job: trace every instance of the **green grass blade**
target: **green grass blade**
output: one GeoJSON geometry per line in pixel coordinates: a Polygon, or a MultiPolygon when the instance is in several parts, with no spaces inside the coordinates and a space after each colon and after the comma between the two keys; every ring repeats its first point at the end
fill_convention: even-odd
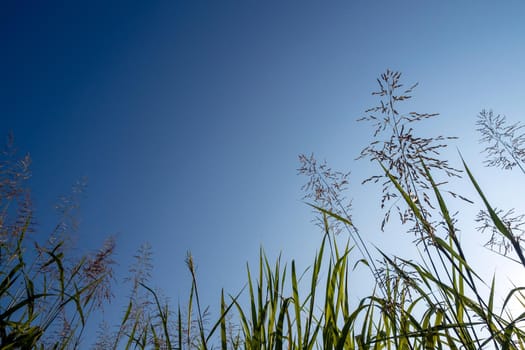
{"type": "Polygon", "coordinates": [[[470,170],[463,159],[462,159],[464,167],[468,175],[470,180],[483,201],[488,212],[494,224],[498,230],[505,238],[509,240],[520,260],[523,267],[525,267],[525,257],[522,250],[518,240],[514,237],[512,233],[502,221],[494,210],[489,203],[486,197],[472,174],[470,170]]]}

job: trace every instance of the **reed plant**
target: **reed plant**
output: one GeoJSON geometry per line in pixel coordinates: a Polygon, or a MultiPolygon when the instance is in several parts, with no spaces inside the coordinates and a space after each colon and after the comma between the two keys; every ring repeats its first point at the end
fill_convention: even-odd
{"type": "MultiPolygon", "coordinates": [[[[30,174],[29,170],[30,160],[29,155],[19,158],[15,149],[12,135],[0,155],[0,345],[0,349],[69,349],[78,348],[89,316],[106,302],[111,296],[109,285],[112,278],[112,255],[115,246],[113,238],[108,239],[98,252],[75,258],[66,247],[66,238],[71,232],[71,228],[67,224],[67,215],[62,218],[56,228],[44,242],[33,237],[35,227],[29,188],[26,184],[30,174]]],[[[72,201],[65,201],[61,212],[66,215],[74,206],[72,201]]]]}
{"type": "MultiPolygon", "coordinates": [[[[415,85],[404,89],[399,72],[387,71],[378,78],[378,105],[368,110],[361,120],[373,123],[374,131],[370,145],[364,148],[359,157],[372,161],[378,172],[363,183],[376,182],[381,186],[379,205],[385,212],[378,222],[383,231],[395,226],[396,234],[412,234],[419,259],[391,255],[366,241],[352,219],[352,204],[344,195],[350,173],[334,171],[325,163],[318,163],[314,156],[301,155],[299,173],[307,177],[304,199],[315,213],[315,220],[321,231],[319,247],[308,269],[300,270],[294,260],[286,264],[279,256],[273,263],[261,248],[257,266],[247,266],[246,286],[235,295],[220,291],[218,315],[210,315],[199,296],[198,278],[192,256],[188,254],[186,262],[191,279],[188,298],[185,304],[174,307],[162,297],[162,293],[150,287],[150,247],[142,246],[136,257],[137,264],[131,268],[131,292],[119,326],[108,329],[95,345],[94,349],[301,349],[408,349],[525,349],[525,286],[516,285],[502,292],[496,275],[487,281],[463,245],[459,228],[463,213],[452,214],[451,201],[480,202],[484,209],[478,216],[481,230],[490,230],[491,236],[487,245],[505,247],[494,252],[494,258],[509,259],[519,268],[525,268],[525,253],[522,245],[521,216],[508,215],[494,207],[464,159],[460,170],[455,168],[440,154],[452,137],[418,137],[416,131],[418,123],[434,118],[437,114],[402,112],[402,105],[412,98],[415,85]],[[365,296],[358,298],[354,288],[357,267],[364,267],[369,273],[369,289],[365,296]],[[477,194],[476,201],[447,189],[450,180],[468,182],[477,194]],[[511,303],[521,305],[521,310],[511,309],[511,303]],[[391,223],[393,217],[398,217],[401,225],[391,223]]],[[[0,327],[1,349],[65,348],[81,348],[79,340],[89,314],[105,300],[109,292],[111,244],[93,256],[78,260],[72,266],[65,257],[63,238],[47,248],[40,248],[32,266],[25,261],[28,254],[25,238],[31,227],[30,204],[22,201],[14,225],[5,224],[12,213],[6,203],[20,197],[21,193],[12,194],[11,188],[20,186],[3,179],[2,196],[3,201],[0,297],[0,327]],[[68,322],[64,334],[51,333],[52,325],[59,324],[61,314],[68,322]]],[[[482,110],[477,122],[484,142],[488,144],[489,165],[523,169],[524,139],[520,124],[507,125],[504,118],[482,110]]],[[[7,180],[22,170],[1,176],[7,180]]]]}
{"type": "MultiPolygon", "coordinates": [[[[410,99],[415,86],[402,90],[401,73],[387,71],[378,79],[379,89],[374,94],[380,97],[380,105],[368,110],[363,120],[375,123],[374,141],[361,152],[361,157],[371,160],[380,172],[363,182],[379,182],[382,187],[380,206],[386,210],[380,226],[386,230],[392,211],[396,212],[407,232],[414,235],[420,259],[416,261],[389,255],[379,248],[371,247],[362,237],[351,216],[351,205],[342,194],[349,181],[349,173],[334,171],[325,163],[318,163],[314,156],[301,155],[299,173],[307,176],[305,199],[316,213],[316,222],[323,232],[318,251],[308,269],[300,274],[294,260],[288,266],[279,258],[272,264],[262,249],[256,269],[248,267],[245,291],[248,295],[248,303],[241,303],[237,295],[226,298],[222,291],[220,303],[221,312],[214,324],[206,331],[199,306],[196,314],[196,342],[184,342],[180,312],[171,348],[274,349],[519,349],[525,349],[524,312],[513,315],[509,306],[513,299],[525,307],[524,286],[517,286],[506,292],[502,302],[497,296],[497,279],[484,281],[473,262],[466,254],[461,242],[457,216],[452,215],[449,206],[451,200],[472,201],[446,188],[448,179],[458,179],[464,174],[477,193],[486,213],[484,224],[513,250],[506,256],[525,268],[521,238],[516,230],[518,223],[513,226],[495,211],[464,160],[462,169],[456,169],[440,157],[440,152],[452,137],[421,138],[415,135],[415,124],[438,115],[412,112],[403,115],[397,105],[410,99]],[[369,295],[353,303],[353,271],[359,264],[369,268],[371,279],[369,295]],[[236,334],[227,331],[231,325],[226,322],[231,315],[240,325],[236,334]]],[[[520,164],[522,143],[513,141],[514,148],[506,147],[499,157],[506,151],[512,165],[520,164]]],[[[188,264],[192,279],[191,295],[187,309],[191,310],[195,300],[199,305],[196,278],[192,264],[188,264]]],[[[487,113],[481,112],[480,123],[483,132],[502,138],[495,128],[505,128],[503,124],[481,124],[487,113]]],[[[159,321],[166,324],[161,307],[157,304],[159,321]]],[[[520,135],[512,134],[512,138],[520,140],[520,135]]],[[[507,134],[518,129],[515,125],[507,134]]]]}

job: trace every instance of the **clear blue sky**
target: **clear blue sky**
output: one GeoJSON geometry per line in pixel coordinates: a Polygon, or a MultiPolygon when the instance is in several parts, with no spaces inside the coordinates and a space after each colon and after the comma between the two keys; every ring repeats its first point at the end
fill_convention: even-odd
{"type": "Polygon", "coordinates": [[[521,1],[229,1],[3,1],[0,12],[0,137],[13,130],[18,147],[33,157],[33,190],[38,220],[44,232],[54,221],[52,205],[82,176],[88,177],[88,188],[82,204],[78,241],[80,250],[98,247],[107,235],[117,234],[119,270],[125,271],[135,250],[146,240],[153,246],[155,268],[154,283],[175,301],[186,298],[190,286],[183,259],[190,249],[199,267],[200,284],[207,304],[217,303],[221,287],[234,294],[243,285],[246,261],[253,261],[262,244],[272,258],[282,251],[286,259],[296,258],[304,268],[311,260],[321,237],[310,221],[311,212],[301,201],[300,187],[304,180],[296,175],[298,153],[314,153],[337,168],[352,170],[350,197],[354,198],[356,221],[369,236],[389,241],[378,229],[379,218],[366,216],[378,206],[379,188],[358,186],[361,180],[377,170],[372,163],[352,161],[370,140],[370,129],[354,121],[376,101],[369,93],[376,88],[375,78],[387,68],[403,71],[405,83],[421,82],[409,108],[422,112],[439,112],[443,115],[429,125],[428,133],[460,136],[454,150],[459,147],[477,170],[481,159],[474,129],[475,117],[482,108],[492,108],[516,121],[525,119],[525,39],[525,4],[521,1]]]}

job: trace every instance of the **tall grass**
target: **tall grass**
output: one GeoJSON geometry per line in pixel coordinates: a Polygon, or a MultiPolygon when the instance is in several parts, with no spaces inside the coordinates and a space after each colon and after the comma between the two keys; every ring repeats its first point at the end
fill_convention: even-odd
{"type": "Polygon", "coordinates": [[[29,174],[30,157],[26,156],[18,160],[11,136],[0,156],[0,343],[0,349],[61,349],[78,348],[86,323],[93,311],[101,307],[110,296],[108,285],[112,277],[112,253],[115,246],[111,237],[98,252],[80,257],[67,256],[66,240],[69,230],[64,217],[45,243],[39,243],[31,238],[34,230],[33,214],[29,190],[26,184],[29,174]]]}
{"type": "MultiPolygon", "coordinates": [[[[219,315],[210,315],[200,299],[198,281],[192,256],[188,255],[186,262],[191,279],[188,298],[185,304],[173,307],[149,286],[149,248],[145,247],[137,255],[137,265],[132,268],[132,290],[120,324],[97,342],[96,349],[366,349],[525,349],[525,286],[515,286],[505,292],[502,301],[496,296],[501,293],[496,276],[485,282],[474,260],[465,253],[458,227],[458,216],[451,215],[450,200],[471,201],[446,189],[448,180],[465,181],[471,185],[483,207],[483,228],[491,228],[492,238],[508,248],[503,255],[495,253],[495,258],[510,258],[516,266],[525,267],[525,255],[515,219],[512,223],[493,206],[464,160],[461,169],[454,169],[438,153],[445,147],[448,137],[421,138],[414,135],[416,123],[438,115],[411,112],[403,115],[398,105],[410,99],[415,86],[402,90],[401,74],[389,70],[379,78],[379,106],[368,110],[363,120],[374,122],[375,132],[371,144],[362,151],[361,157],[372,161],[379,172],[363,182],[380,182],[382,189],[379,205],[385,210],[384,218],[378,218],[379,225],[387,230],[392,212],[396,212],[407,233],[414,235],[420,259],[413,260],[391,255],[366,243],[352,219],[351,206],[342,193],[348,182],[348,173],[332,171],[326,164],[318,164],[313,156],[301,156],[300,173],[308,177],[305,199],[313,209],[322,232],[318,249],[308,269],[299,272],[295,260],[287,264],[279,258],[272,263],[261,249],[257,267],[248,266],[244,290],[232,295],[218,291],[219,315]],[[362,265],[370,271],[370,287],[368,295],[355,301],[355,268],[362,265]],[[509,305],[516,301],[524,308],[516,315],[509,305]]],[[[82,259],[67,268],[61,241],[48,248],[42,248],[39,262],[29,267],[25,260],[24,239],[31,225],[31,215],[25,214],[11,228],[11,236],[17,238],[1,246],[2,251],[0,333],[2,349],[30,348],[81,348],[78,340],[89,315],[100,304],[110,271],[108,265],[111,249],[107,247],[94,257],[82,259]],[[58,322],[61,314],[67,315],[71,325],[64,334],[48,340],[51,325],[58,322]],[[45,274],[38,278],[34,271],[45,274]]],[[[509,129],[500,118],[495,124],[493,115],[481,112],[479,124],[485,142],[501,140],[507,135],[515,142],[492,144],[489,155],[498,154],[499,162],[489,164],[520,168],[524,160],[519,125],[509,129]]],[[[11,212],[4,210],[3,223],[11,212]]]]}

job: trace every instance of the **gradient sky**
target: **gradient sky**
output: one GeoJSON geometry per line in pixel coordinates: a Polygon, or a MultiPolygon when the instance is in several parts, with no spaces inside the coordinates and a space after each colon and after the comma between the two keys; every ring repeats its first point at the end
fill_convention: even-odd
{"type": "MultiPolygon", "coordinates": [[[[33,196],[43,237],[56,220],[52,207],[77,179],[86,176],[89,182],[81,206],[78,240],[79,252],[98,247],[108,235],[117,235],[119,270],[122,277],[140,243],[147,241],[153,246],[155,270],[152,283],[175,301],[185,299],[190,285],[184,262],[187,250],[193,252],[206,304],[217,303],[221,287],[234,294],[244,283],[246,261],[253,262],[262,245],[272,259],[282,251],[285,261],[295,257],[304,269],[311,261],[322,236],[310,221],[311,211],[302,201],[300,188],[305,179],[297,176],[297,154],[312,152],[338,169],[352,170],[350,195],[354,200],[354,218],[370,240],[394,249],[399,238],[379,231],[379,218],[370,214],[378,208],[379,189],[372,186],[361,188],[360,181],[378,170],[373,163],[353,161],[371,139],[371,129],[354,121],[376,101],[370,94],[376,87],[375,78],[387,68],[402,71],[405,83],[421,82],[407,108],[423,112],[441,112],[441,117],[424,125],[423,133],[461,136],[451,147],[452,163],[459,166],[457,146],[487,186],[502,173],[482,170],[475,126],[476,115],[485,107],[516,121],[525,120],[525,20],[524,1],[259,1],[3,1],[0,12],[0,132],[0,136],[13,132],[19,150],[32,154],[33,196]]],[[[515,193],[510,180],[488,194],[498,196],[515,193]]]]}

